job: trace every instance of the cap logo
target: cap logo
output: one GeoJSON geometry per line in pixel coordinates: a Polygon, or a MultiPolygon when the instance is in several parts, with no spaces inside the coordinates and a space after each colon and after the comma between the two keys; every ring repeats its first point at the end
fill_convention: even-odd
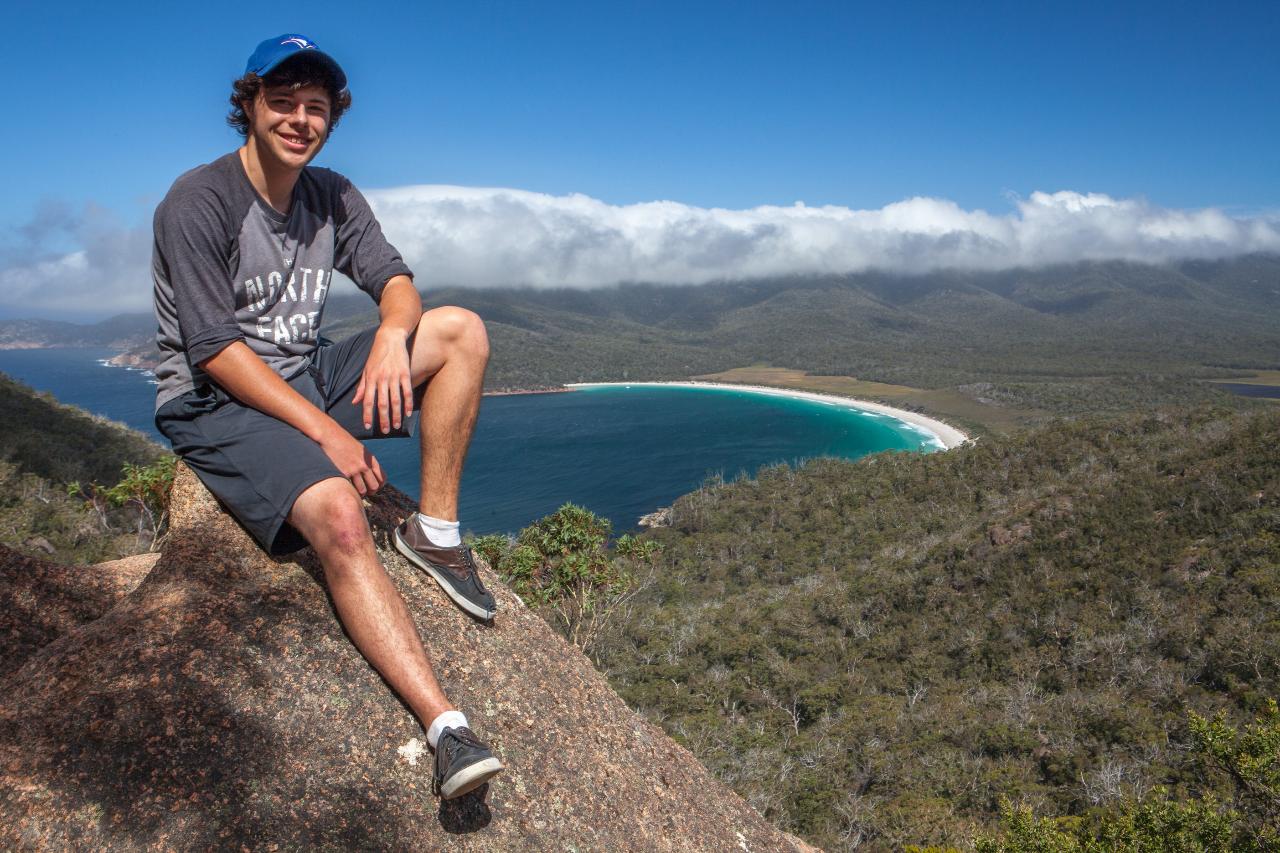
{"type": "Polygon", "coordinates": [[[300,37],[291,37],[281,42],[282,45],[293,43],[301,49],[314,49],[314,45],[305,39],[300,37]]]}

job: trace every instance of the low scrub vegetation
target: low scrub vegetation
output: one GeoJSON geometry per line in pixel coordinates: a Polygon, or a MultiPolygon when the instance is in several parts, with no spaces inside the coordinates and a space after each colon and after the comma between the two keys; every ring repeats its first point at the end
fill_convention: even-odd
{"type": "Polygon", "coordinates": [[[1192,712],[1189,721],[1193,759],[1199,763],[1201,793],[1189,799],[1175,800],[1166,788],[1157,788],[1150,796],[1082,817],[1037,818],[1029,806],[1014,806],[1007,800],[1001,801],[1002,833],[977,839],[977,853],[1165,853],[1263,853],[1280,850],[1280,711],[1272,699],[1254,721],[1240,728],[1227,724],[1221,712],[1212,721],[1192,712]]]}
{"type": "Polygon", "coordinates": [[[1085,819],[1136,804],[1201,802],[1213,789],[1193,755],[1200,717],[1238,726],[1267,710],[1280,691],[1280,411],[1243,414],[1213,408],[1067,421],[937,455],[881,454],[856,463],[833,460],[762,470],[754,480],[710,483],[675,503],[672,526],[641,537],[660,544],[654,581],[596,643],[596,656],[622,697],[665,728],[772,820],[830,850],[898,850],[909,844],[969,848],[977,835],[997,828],[1002,800],[1033,807],[1037,814],[1085,819]]]}
{"type": "Polygon", "coordinates": [[[146,437],[123,426],[60,403],[0,374],[0,430],[6,437],[0,452],[0,539],[18,550],[67,563],[97,562],[149,550],[165,528],[168,493],[177,459],[146,437]]]}

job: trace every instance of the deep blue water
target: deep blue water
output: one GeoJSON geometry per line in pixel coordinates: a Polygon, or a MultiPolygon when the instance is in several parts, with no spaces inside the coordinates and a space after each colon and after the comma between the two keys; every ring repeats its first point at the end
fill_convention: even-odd
{"type": "MultiPolygon", "coordinates": [[[[555,394],[486,397],[464,475],[460,509],[464,528],[480,533],[513,532],[571,500],[613,521],[616,530],[631,530],[640,516],[698,487],[710,475],[732,479],[766,465],[826,455],[851,458],[886,449],[928,450],[928,438],[895,420],[842,407],[734,390],[606,387],[555,394]]],[[[0,371],[59,398],[158,437],[152,422],[154,388],[147,373],[103,366],[96,361],[112,354],[105,349],[61,349],[51,350],[0,351],[0,371]]],[[[371,441],[370,446],[394,485],[414,496],[417,492],[417,448],[414,440],[371,441]]]]}
{"type": "Polygon", "coordinates": [[[1218,382],[1214,384],[1223,389],[1241,396],[1259,398],[1280,398],[1280,387],[1252,384],[1218,382]]]}
{"type": "Polygon", "coordinates": [[[90,348],[67,348],[35,350],[0,350],[0,371],[40,391],[49,392],[61,402],[69,403],[120,422],[145,433],[162,443],[166,443],[153,424],[155,386],[149,383],[150,374],[142,371],[104,366],[98,362],[115,354],[113,350],[90,348]]]}

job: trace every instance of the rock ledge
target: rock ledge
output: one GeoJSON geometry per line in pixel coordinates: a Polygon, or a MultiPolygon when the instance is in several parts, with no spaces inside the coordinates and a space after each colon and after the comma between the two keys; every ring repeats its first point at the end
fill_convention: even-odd
{"type": "Polygon", "coordinates": [[[8,634],[4,659],[24,662],[4,675],[0,700],[0,849],[80,849],[679,850],[771,851],[813,849],[776,829],[708,773],[689,753],[625,706],[583,655],[556,635],[486,569],[485,579],[502,609],[494,627],[477,624],[458,610],[425,578],[386,547],[386,533],[409,505],[399,493],[378,497],[369,512],[389,571],[414,613],[443,684],[509,766],[492,786],[445,805],[431,795],[431,754],[418,758],[411,742],[426,739],[417,723],[345,638],[334,615],[313,555],[307,550],[282,561],[265,556],[184,468],[179,471],[168,543],[145,579],[90,583],[79,605],[64,602],[70,568],[0,552],[0,605],[15,595],[39,590],[58,617],[38,630],[8,634]],[[41,587],[42,571],[59,581],[41,587]]]}

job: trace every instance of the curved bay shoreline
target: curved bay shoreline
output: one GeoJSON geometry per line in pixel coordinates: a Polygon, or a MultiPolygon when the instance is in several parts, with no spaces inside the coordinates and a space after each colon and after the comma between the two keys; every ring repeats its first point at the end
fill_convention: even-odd
{"type": "Polygon", "coordinates": [[[565,384],[567,389],[598,387],[661,387],[732,390],[798,399],[853,408],[889,416],[929,435],[940,449],[950,450],[970,441],[970,436],[951,425],[932,417],[879,403],[847,397],[768,386],[690,381],[654,381],[650,382],[598,382],[565,384]]]}
{"type": "MultiPolygon", "coordinates": [[[[599,387],[661,387],[733,390],[798,399],[859,409],[885,415],[905,423],[927,434],[940,449],[950,450],[972,440],[965,432],[937,418],[880,403],[849,397],[762,385],[693,381],[596,382],[582,383],[566,383],[560,387],[503,389],[484,392],[484,396],[507,396],[562,393],[580,388],[599,387]]],[[[136,363],[123,354],[98,361],[105,366],[118,367],[150,373],[149,365],[136,363]]]]}

